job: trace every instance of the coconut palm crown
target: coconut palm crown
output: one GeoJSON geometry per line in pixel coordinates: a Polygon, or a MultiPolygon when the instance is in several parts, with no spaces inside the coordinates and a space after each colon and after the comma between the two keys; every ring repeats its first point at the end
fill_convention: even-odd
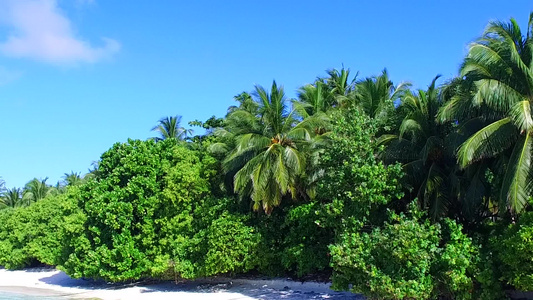
{"type": "Polygon", "coordinates": [[[183,140],[188,136],[192,134],[192,130],[188,130],[180,125],[182,117],[178,115],[174,116],[164,117],[159,120],[157,125],[151,129],[157,132],[160,134],[160,137],[154,137],[153,139],[157,141],[173,138],[179,140],[183,140]]]}
{"type": "Polygon", "coordinates": [[[22,199],[23,190],[19,188],[13,188],[9,189],[3,190],[2,197],[0,197],[0,207],[2,206],[9,207],[13,207],[11,208],[17,207],[23,204],[22,199]]]}
{"type": "Polygon", "coordinates": [[[468,88],[468,92],[456,95],[443,108],[440,114],[441,120],[460,123],[464,127],[478,127],[459,148],[457,154],[459,165],[464,168],[478,161],[497,160],[503,173],[503,181],[499,189],[500,206],[516,214],[524,209],[532,190],[532,163],[531,158],[533,146],[533,119],[531,113],[531,106],[533,99],[533,14],[530,14],[527,31],[525,36],[514,18],[507,22],[493,21],[489,23],[482,36],[470,45],[468,54],[461,67],[462,84],[468,88]]]}
{"type": "Polygon", "coordinates": [[[266,213],[270,213],[275,206],[279,205],[285,195],[289,195],[293,198],[297,198],[299,194],[306,193],[301,184],[301,178],[306,168],[307,158],[304,150],[313,133],[314,122],[303,120],[296,115],[295,110],[289,111],[283,87],[278,86],[274,80],[269,92],[261,86],[256,86],[253,95],[244,93],[235,98],[241,103],[240,107],[231,107],[226,120],[226,127],[218,133],[231,137],[232,150],[228,154],[224,162],[224,169],[230,174],[234,174],[233,180],[234,190],[241,195],[248,196],[253,200],[253,209],[258,210],[261,206],[266,213]]]}

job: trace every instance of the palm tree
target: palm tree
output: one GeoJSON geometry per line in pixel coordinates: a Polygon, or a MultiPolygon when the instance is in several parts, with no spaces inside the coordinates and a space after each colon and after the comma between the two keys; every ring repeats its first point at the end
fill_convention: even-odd
{"type": "Polygon", "coordinates": [[[13,208],[22,205],[22,190],[18,188],[13,188],[11,189],[7,189],[2,193],[2,197],[0,199],[0,203],[5,206],[7,207],[11,207],[13,208]]]}
{"type": "Polygon", "coordinates": [[[294,100],[293,103],[294,108],[298,113],[301,117],[306,118],[315,115],[319,113],[324,113],[330,109],[335,106],[335,98],[333,94],[329,91],[325,83],[321,81],[317,81],[313,84],[309,84],[302,87],[298,90],[298,100],[294,100]]]}
{"type": "Polygon", "coordinates": [[[354,89],[356,80],[358,73],[350,80],[350,70],[343,67],[340,71],[335,69],[326,70],[329,77],[323,78],[319,78],[319,80],[326,84],[329,91],[332,95],[338,99],[338,102],[342,102],[343,98],[348,96],[354,89]]]}
{"type": "Polygon", "coordinates": [[[292,100],[293,108],[300,117],[310,123],[315,123],[315,131],[318,135],[322,135],[328,131],[324,126],[329,123],[329,119],[326,114],[331,109],[337,107],[346,102],[346,100],[353,92],[357,75],[350,80],[350,70],[343,67],[340,71],[335,69],[331,69],[326,71],[329,77],[319,78],[312,84],[308,84],[302,87],[298,91],[298,100],[292,100]]]}
{"type": "Polygon", "coordinates": [[[0,176],[0,195],[1,197],[6,190],[5,183],[5,182],[0,176]]]}
{"type": "Polygon", "coordinates": [[[390,118],[393,114],[395,101],[398,101],[411,85],[408,83],[402,83],[397,86],[395,86],[389,78],[388,71],[384,69],[381,75],[370,77],[357,81],[355,87],[354,92],[348,97],[349,101],[354,102],[355,105],[359,105],[367,115],[373,118],[383,120],[390,118]]]}
{"type": "Polygon", "coordinates": [[[158,121],[158,125],[152,128],[152,131],[156,131],[160,133],[160,137],[154,137],[153,139],[157,141],[173,138],[179,140],[184,140],[187,136],[192,134],[192,130],[188,130],[180,126],[182,116],[177,115],[172,117],[166,117],[162,118],[158,121]]]}
{"type": "Polygon", "coordinates": [[[294,199],[301,195],[311,194],[302,185],[302,178],[306,169],[307,157],[305,153],[306,145],[312,137],[312,130],[308,127],[311,122],[303,121],[299,122],[294,111],[289,111],[283,88],[278,86],[274,80],[270,92],[260,86],[256,86],[253,97],[248,98],[245,94],[239,107],[231,109],[227,117],[225,130],[221,131],[227,136],[231,136],[233,149],[229,153],[224,162],[225,171],[234,175],[234,191],[243,196],[250,196],[254,204],[253,209],[258,210],[261,206],[266,213],[270,213],[274,207],[280,204],[283,197],[289,195],[294,199]],[[250,100],[254,101],[255,105],[250,104],[250,100]]]}
{"type": "Polygon", "coordinates": [[[406,114],[399,127],[398,134],[383,134],[377,142],[388,145],[384,153],[385,161],[390,163],[398,161],[402,163],[415,196],[421,200],[424,206],[428,208],[433,219],[437,219],[445,215],[449,208],[453,196],[454,153],[454,148],[447,147],[446,134],[449,130],[436,122],[437,114],[442,104],[438,89],[435,85],[437,80],[441,76],[436,76],[431,83],[426,91],[420,89],[415,93],[409,92],[405,93],[399,108],[406,114]]]}
{"type": "Polygon", "coordinates": [[[70,174],[66,173],[64,174],[63,179],[63,185],[66,186],[73,186],[80,185],[83,181],[83,180],[79,173],[78,173],[71,171],[71,173],[70,174]]]}
{"type": "Polygon", "coordinates": [[[230,113],[237,110],[243,110],[252,113],[252,114],[256,114],[259,107],[259,105],[252,97],[248,92],[243,92],[233,97],[235,98],[233,99],[238,102],[240,106],[230,106],[228,109],[228,113],[230,113]]]}
{"type": "Polygon", "coordinates": [[[502,174],[503,180],[499,190],[500,206],[515,213],[522,211],[526,205],[532,189],[532,164],[531,157],[533,145],[533,119],[531,113],[531,106],[533,99],[533,14],[530,14],[527,33],[525,37],[515,19],[507,23],[496,21],[490,22],[481,37],[470,45],[468,54],[461,67],[462,84],[469,91],[460,93],[446,104],[441,113],[441,120],[460,123],[464,131],[472,131],[472,128],[477,128],[459,148],[457,154],[459,165],[464,168],[480,161],[497,160],[504,170],[502,174]],[[471,112],[465,115],[464,110],[471,112]]]}
{"type": "Polygon", "coordinates": [[[26,205],[30,205],[33,202],[35,202],[45,198],[48,195],[53,192],[53,188],[49,185],[45,183],[49,178],[47,176],[44,180],[39,180],[35,178],[26,184],[24,188],[23,195],[23,199],[26,205]]]}
{"type": "Polygon", "coordinates": [[[328,133],[328,125],[330,122],[327,112],[336,107],[336,104],[338,97],[328,89],[327,85],[322,81],[317,80],[314,84],[309,84],[302,87],[298,90],[298,100],[293,100],[292,103],[294,111],[298,114],[298,119],[306,122],[308,128],[313,128],[315,134],[313,137],[318,144],[327,137],[326,133],[328,133]]]}

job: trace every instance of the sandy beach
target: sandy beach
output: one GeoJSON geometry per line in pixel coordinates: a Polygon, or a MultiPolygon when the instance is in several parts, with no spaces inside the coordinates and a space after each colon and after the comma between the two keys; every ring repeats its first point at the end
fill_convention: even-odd
{"type": "Polygon", "coordinates": [[[59,270],[49,269],[29,269],[21,271],[10,271],[1,269],[0,274],[0,291],[39,296],[53,296],[68,299],[97,299],[108,300],[131,299],[169,299],[192,300],[198,299],[229,300],[270,299],[324,299],[343,300],[364,299],[360,296],[351,293],[331,291],[329,284],[309,282],[304,283],[281,279],[269,280],[214,278],[181,283],[166,282],[154,284],[119,285],[80,279],[72,279],[59,270]]]}

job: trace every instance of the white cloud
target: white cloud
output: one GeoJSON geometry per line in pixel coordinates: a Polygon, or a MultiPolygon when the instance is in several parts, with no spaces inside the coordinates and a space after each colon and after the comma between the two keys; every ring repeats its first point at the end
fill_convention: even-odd
{"type": "MultiPolygon", "coordinates": [[[[116,53],[120,50],[120,44],[115,40],[108,38],[102,38],[103,45],[95,46],[77,37],[73,31],[70,20],[62,13],[58,6],[57,0],[0,0],[0,9],[5,11],[0,16],[5,24],[12,29],[6,40],[0,44],[0,52],[7,56],[34,59],[40,61],[57,64],[93,63],[109,57],[116,53]]],[[[86,4],[93,1],[85,0],[86,4]]]]}

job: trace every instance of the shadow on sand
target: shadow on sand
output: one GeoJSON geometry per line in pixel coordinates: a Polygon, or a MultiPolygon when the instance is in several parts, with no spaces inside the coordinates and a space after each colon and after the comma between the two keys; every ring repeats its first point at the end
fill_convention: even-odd
{"type": "Polygon", "coordinates": [[[238,293],[254,299],[289,299],[293,300],[300,299],[321,299],[344,300],[354,300],[365,299],[361,295],[345,292],[339,292],[333,291],[321,284],[311,283],[302,283],[283,280],[260,280],[240,279],[217,278],[213,279],[205,279],[175,284],[171,283],[158,284],[154,286],[146,286],[144,293],[167,291],[169,292],[182,291],[197,293],[218,293],[223,292],[234,293],[238,293]]]}
{"type": "Polygon", "coordinates": [[[142,288],[140,293],[150,293],[157,292],[168,293],[175,292],[198,293],[234,293],[243,295],[243,298],[264,299],[288,299],[292,300],[303,299],[357,300],[365,298],[362,296],[346,292],[338,292],[330,290],[328,284],[310,282],[304,283],[281,279],[271,280],[238,279],[224,278],[215,278],[201,279],[176,283],[169,281],[152,283],[109,284],[103,281],[99,281],[80,279],[73,279],[62,272],[58,273],[48,277],[41,278],[40,281],[51,285],[66,287],[80,288],[88,291],[103,290],[118,290],[136,286],[142,288]]]}

